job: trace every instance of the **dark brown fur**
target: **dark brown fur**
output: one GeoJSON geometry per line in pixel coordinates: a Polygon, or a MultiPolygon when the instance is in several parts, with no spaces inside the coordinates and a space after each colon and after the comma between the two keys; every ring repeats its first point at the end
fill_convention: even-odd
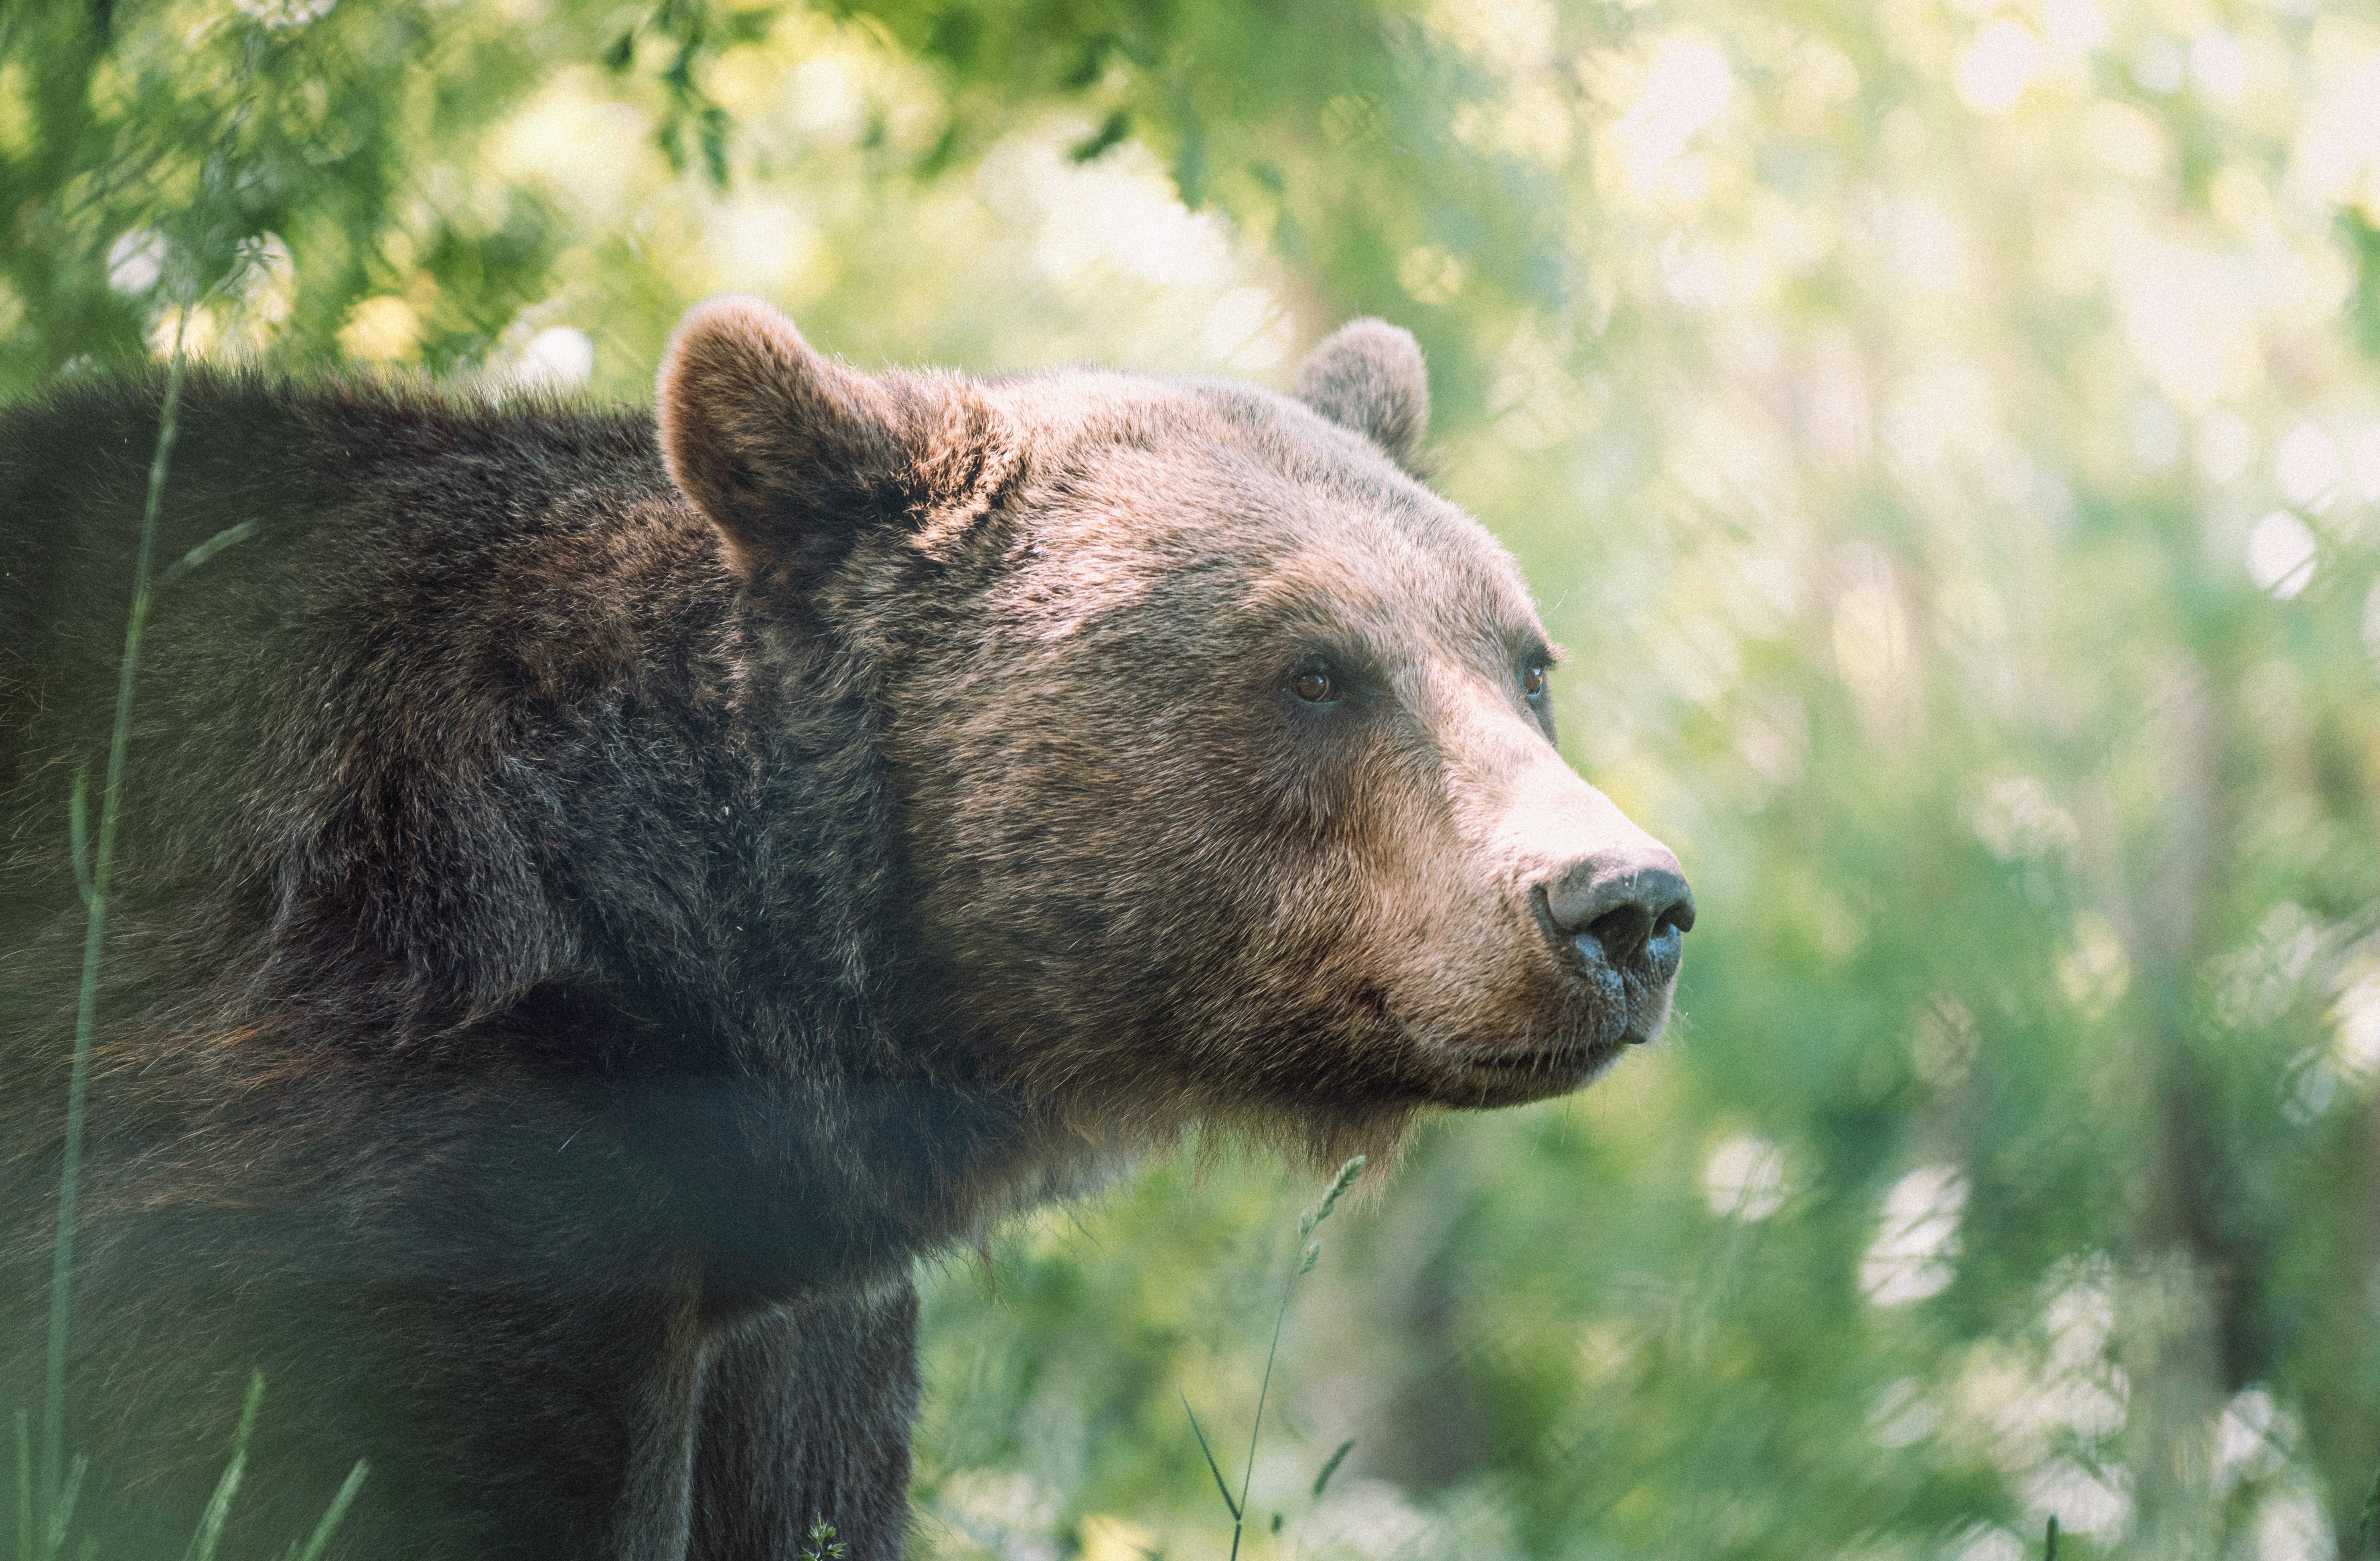
{"type": "MultiPolygon", "coordinates": [[[[913,1399],[911,1262],[1201,1120],[1322,1155],[1390,1143],[1424,1105],[1504,1104],[1573,1088],[1665,1018],[1676,939],[1598,963],[1556,927],[1592,860],[1656,848],[1553,756],[1550,719],[1520,683],[1543,640],[1517,573],[1483,530],[1405,476],[1427,404],[1408,337],[1368,323],[1323,348],[1305,381],[1330,417],[1245,387],[1079,372],[995,383],[838,368],[759,306],[727,299],[692,315],[663,370],[659,418],[457,399],[418,389],[195,375],[166,497],[162,560],[247,520],[258,530],[162,592],[143,656],[93,1103],[74,1333],[73,1431],[128,1545],[188,1531],[251,1368],[270,1385],[232,1555],[295,1534],[359,1455],[375,1470],[344,1542],[352,1556],[791,1557],[811,1520],[832,1521],[859,1561],[899,1555],[913,1399]],[[1293,682],[1318,665],[1338,698],[1318,706],[1293,682]]],[[[74,383],[0,418],[0,714],[13,867],[1,895],[0,1186],[0,1391],[33,1401],[81,914],[63,848],[68,775],[102,754],[159,387],[153,380],[74,383]]]]}

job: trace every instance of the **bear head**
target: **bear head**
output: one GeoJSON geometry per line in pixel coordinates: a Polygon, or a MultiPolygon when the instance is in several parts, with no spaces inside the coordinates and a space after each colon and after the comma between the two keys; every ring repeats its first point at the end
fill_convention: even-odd
{"type": "Polygon", "coordinates": [[[717,527],[750,611],[843,644],[874,681],[880,761],[904,818],[907,929],[939,998],[935,1055],[1048,1103],[1087,1137],[1160,1136],[1192,1120],[1242,1128],[1327,1155],[1390,1144],[1418,1107],[1514,1104],[1574,1089],[1664,1026],[1693,902],[1676,860],[1558,755],[1549,684],[1557,660],[1514,562],[1485,530],[1415,477],[1428,404],[1423,360],[1410,335],[1374,320],[1347,325],[1312,353],[1293,399],[1238,384],[1073,369],[1000,379],[856,371],[824,358],[765,304],[728,298],[697,308],[671,343],[658,387],[661,444],[674,481],[717,527]]]}

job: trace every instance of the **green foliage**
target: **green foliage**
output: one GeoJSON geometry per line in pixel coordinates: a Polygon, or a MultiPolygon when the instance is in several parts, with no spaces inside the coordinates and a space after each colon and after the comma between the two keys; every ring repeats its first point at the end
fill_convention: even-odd
{"type": "Polygon", "coordinates": [[[287,366],[401,365],[637,396],[682,308],[725,287],[766,293],[846,355],[1005,369],[1080,358],[1284,382],[1297,348],[1361,311],[1411,324],[1431,355],[1441,485],[1509,541],[1572,652],[1557,694],[1571,758],[1685,858],[1700,905],[1672,1034],[1580,1099],[1430,1129],[1289,1315],[1277,1294],[1278,1167],[1159,1162],[1104,1198],[1000,1235],[996,1297],[954,1268],[931,1285],[917,1486],[933,1555],[1224,1555],[1181,1403],[1268,1403],[1275,1419],[1226,1502],[1259,1555],[2014,1558],[2058,1519],[2067,1557],[2314,1556],[2353,1541],[2380,1449],[2374,1086],[2380,1071],[2380,28],[2367,6],[1659,0],[1624,5],[925,0],[759,10],[567,0],[244,0],[233,6],[126,2],[0,9],[0,393],[172,341],[287,366]]]}

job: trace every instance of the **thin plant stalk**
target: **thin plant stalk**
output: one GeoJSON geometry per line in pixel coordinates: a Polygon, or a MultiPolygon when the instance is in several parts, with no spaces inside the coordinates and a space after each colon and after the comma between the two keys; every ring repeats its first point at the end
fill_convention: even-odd
{"type": "Polygon", "coordinates": [[[1182,1400],[1205,1460],[1215,1481],[1219,1493],[1235,1519],[1235,1534],[1237,1521],[1241,1516],[1241,1510],[1220,1470],[1199,1423],[1185,1396],[1182,1395],[1182,1400]]]}
{"type": "MultiPolygon", "coordinates": [[[[64,1395],[71,1280],[82,1143],[109,884],[129,734],[130,710],[141,638],[150,606],[156,535],[187,366],[184,337],[189,311],[186,307],[177,323],[136,556],[134,587],[126,634],[95,846],[85,879],[86,932],[65,1130],[48,1332],[42,1435],[40,1487],[47,1515],[55,1519],[61,1501],[64,1456],[64,1395]]],[[[82,787],[78,784],[76,813],[80,815],[82,787]]]]}
{"type": "MultiPolygon", "coordinates": [[[[1314,1269],[1321,1255],[1321,1242],[1311,1238],[1363,1169],[1366,1158],[1358,1154],[1341,1166],[1317,1207],[1303,1213],[1297,1226],[1302,1250],[1284,1282],[1254,1417],[1241,1489],[1234,1498],[1184,1394],[1182,1399],[1201,1452],[1233,1520],[1231,1561],[1237,1561],[1243,1539],[1254,1464],[1260,1437],[1262,1419],[1287,1310],[1297,1280],[1314,1269]]],[[[1316,1498],[1349,1447],[1342,1445],[1315,1485],[1316,1498]]]]}
{"type": "Polygon", "coordinates": [[[1231,1561],[1237,1561],[1261,1423],[1286,1312],[1296,1279],[1305,1269],[1302,1262],[1285,1281],[1269,1350],[1251,1430],[1250,1441],[1242,1486],[1236,1506],[1231,1561]]]}
{"type": "Polygon", "coordinates": [[[367,1461],[359,1459],[353,1467],[313,1531],[300,1547],[293,1543],[287,1561],[318,1561],[365,1480],[370,1466],[367,1461]]]}
{"type": "Polygon", "coordinates": [[[1355,1438],[1347,1438],[1339,1444],[1318,1471],[1310,1487],[1310,1506],[1301,1517],[1287,1553],[1293,1557],[1302,1552],[1304,1538],[1314,1513],[1334,1476],[1356,1445],[1355,1438]]]}
{"type": "Polygon", "coordinates": [[[14,1417],[15,1445],[15,1481],[18,1509],[17,1539],[18,1561],[35,1561],[34,1542],[34,1517],[31,1434],[27,1411],[19,1407],[14,1417]]]}
{"type": "Polygon", "coordinates": [[[243,1479],[247,1455],[264,1386],[261,1372],[252,1375],[235,1435],[232,1456],[218,1482],[186,1553],[185,1561],[212,1561],[232,1503],[243,1479]]]}
{"type": "Polygon", "coordinates": [[[77,1455],[67,1469],[49,1519],[42,1553],[42,1561],[53,1561],[64,1548],[78,1498],[89,1466],[87,1456],[77,1455]]]}

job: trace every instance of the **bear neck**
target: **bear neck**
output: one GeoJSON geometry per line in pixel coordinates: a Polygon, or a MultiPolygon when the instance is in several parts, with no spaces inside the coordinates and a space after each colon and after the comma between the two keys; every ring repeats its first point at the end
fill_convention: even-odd
{"type": "MultiPolygon", "coordinates": [[[[595,998],[595,1021],[571,1044],[583,1065],[588,1033],[613,1054],[625,1128],[702,1198],[713,1289],[773,1296],[820,1286],[873,1282],[923,1250],[978,1238],[991,1218],[1075,1189],[1102,1171],[1096,1155],[1014,1091],[983,1076],[948,1035],[955,1006],[922,949],[916,887],[879,734],[882,697],[874,631],[812,611],[785,612],[739,588],[708,555],[693,554],[674,584],[666,643],[636,659],[639,671],[583,703],[600,715],[572,746],[614,756],[588,773],[559,900],[576,910],[584,972],[543,983],[512,1011],[595,998]]],[[[581,588],[600,598],[619,589],[599,575],[581,588]]]]}

